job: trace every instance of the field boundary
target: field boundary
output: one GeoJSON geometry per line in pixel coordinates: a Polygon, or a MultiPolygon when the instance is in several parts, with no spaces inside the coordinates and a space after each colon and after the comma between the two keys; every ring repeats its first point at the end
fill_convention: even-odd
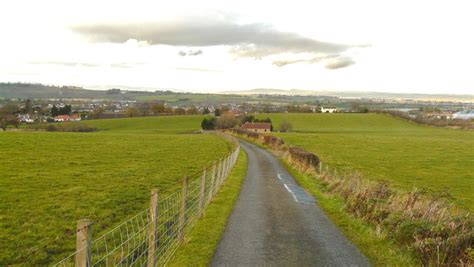
{"type": "Polygon", "coordinates": [[[191,177],[184,177],[181,183],[181,189],[162,197],[157,189],[152,189],[150,197],[150,207],[133,216],[99,237],[93,239],[92,232],[93,223],[87,219],[78,220],[76,235],[76,251],[53,266],[76,266],[80,267],[99,266],[114,266],[118,265],[131,266],[164,266],[182,243],[186,241],[186,237],[198,219],[202,217],[205,210],[219,190],[229,175],[237,160],[240,150],[240,145],[235,138],[220,132],[214,133],[232,143],[234,147],[233,151],[195,176],[191,177]]]}

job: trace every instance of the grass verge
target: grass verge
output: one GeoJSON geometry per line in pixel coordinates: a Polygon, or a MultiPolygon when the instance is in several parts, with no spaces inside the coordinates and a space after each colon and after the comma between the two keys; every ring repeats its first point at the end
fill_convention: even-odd
{"type": "Polygon", "coordinates": [[[358,219],[351,216],[344,210],[345,205],[343,199],[339,197],[325,193],[325,185],[320,181],[308,175],[303,174],[288,164],[285,160],[281,159],[282,163],[289,172],[302,187],[315,197],[319,206],[324,210],[331,220],[343,233],[348,239],[354,243],[369,260],[374,266],[418,266],[420,264],[410,252],[401,248],[386,238],[382,231],[377,231],[371,226],[358,219]]]}
{"type": "Polygon", "coordinates": [[[239,157],[235,166],[219,192],[205,211],[203,218],[197,221],[195,226],[191,231],[184,244],[180,246],[175,255],[168,264],[168,266],[207,266],[211,260],[217,247],[222,235],[229,217],[232,211],[239,194],[241,186],[245,178],[247,167],[247,155],[241,150],[239,157]]]}

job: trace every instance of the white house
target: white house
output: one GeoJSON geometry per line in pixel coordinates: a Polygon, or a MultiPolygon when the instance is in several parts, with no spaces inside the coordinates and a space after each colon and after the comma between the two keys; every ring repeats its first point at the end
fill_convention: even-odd
{"type": "Polygon", "coordinates": [[[34,122],[33,118],[31,118],[29,114],[21,114],[18,116],[20,121],[23,122],[28,123],[32,123],[34,122]]]}
{"type": "Polygon", "coordinates": [[[321,112],[324,113],[332,113],[337,112],[337,108],[329,108],[321,107],[321,112]]]}

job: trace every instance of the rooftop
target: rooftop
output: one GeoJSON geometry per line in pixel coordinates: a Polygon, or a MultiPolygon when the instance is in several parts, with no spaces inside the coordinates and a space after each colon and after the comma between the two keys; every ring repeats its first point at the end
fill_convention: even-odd
{"type": "Polygon", "coordinates": [[[271,124],[269,123],[249,123],[247,122],[240,127],[243,129],[266,129],[270,130],[271,128],[271,124]]]}

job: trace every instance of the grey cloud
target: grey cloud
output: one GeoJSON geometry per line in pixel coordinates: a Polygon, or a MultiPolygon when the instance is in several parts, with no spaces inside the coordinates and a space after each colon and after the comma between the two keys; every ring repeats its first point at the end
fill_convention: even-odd
{"type": "Polygon", "coordinates": [[[350,58],[346,57],[340,57],[338,58],[337,58],[328,62],[325,66],[325,68],[330,69],[337,69],[347,67],[356,63],[350,58]]]}
{"type": "Polygon", "coordinates": [[[188,52],[184,51],[179,51],[178,55],[183,56],[197,56],[203,54],[203,51],[201,50],[189,50],[188,52]]]}
{"type": "MultiPolygon", "coordinates": [[[[249,57],[260,58],[274,54],[287,53],[340,53],[354,46],[324,42],[305,37],[295,33],[279,31],[268,25],[259,23],[247,24],[239,24],[230,19],[225,18],[215,20],[209,19],[169,22],[151,23],[117,24],[110,23],[100,24],[77,25],[70,28],[75,32],[85,36],[95,42],[105,42],[122,43],[130,39],[135,39],[155,44],[178,46],[203,47],[225,45],[232,46],[231,52],[238,57],[249,57]]],[[[183,51],[179,55],[187,53],[183,51]]]]}
{"type": "Polygon", "coordinates": [[[303,62],[307,61],[305,60],[300,59],[298,60],[283,60],[273,61],[272,64],[276,66],[281,67],[292,64],[303,62]]]}
{"type": "Polygon", "coordinates": [[[273,61],[272,64],[278,66],[278,67],[282,67],[290,64],[301,63],[307,63],[312,64],[321,62],[321,61],[333,58],[336,58],[340,56],[337,54],[330,54],[332,55],[320,56],[314,57],[309,59],[305,59],[287,60],[283,60],[273,61]]]}

